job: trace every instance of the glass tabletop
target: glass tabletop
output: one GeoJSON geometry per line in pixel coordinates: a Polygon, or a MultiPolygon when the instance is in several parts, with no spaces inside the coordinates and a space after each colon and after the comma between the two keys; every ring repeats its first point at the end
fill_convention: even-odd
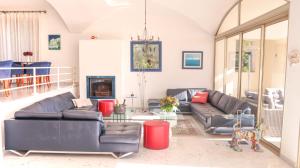
{"type": "Polygon", "coordinates": [[[150,111],[144,112],[140,109],[136,108],[127,108],[125,112],[126,113],[113,113],[108,117],[103,117],[104,120],[111,120],[115,121],[130,120],[137,121],[156,120],[177,120],[177,116],[175,112],[162,112],[162,111],[157,109],[157,110],[149,112],[150,111]]]}

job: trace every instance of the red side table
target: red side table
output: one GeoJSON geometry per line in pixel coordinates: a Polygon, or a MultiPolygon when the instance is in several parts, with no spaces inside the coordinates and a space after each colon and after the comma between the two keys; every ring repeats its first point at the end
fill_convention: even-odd
{"type": "Polygon", "coordinates": [[[112,113],[114,110],[114,100],[99,100],[98,103],[98,108],[99,112],[102,112],[102,115],[105,117],[109,117],[112,113]]]}
{"type": "Polygon", "coordinates": [[[157,150],[164,149],[168,148],[169,144],[169,122],[165,121],[157,120],[152,120],[148,121],[145,121],[144,124],[144,147],[150,149],[157,150]]]}

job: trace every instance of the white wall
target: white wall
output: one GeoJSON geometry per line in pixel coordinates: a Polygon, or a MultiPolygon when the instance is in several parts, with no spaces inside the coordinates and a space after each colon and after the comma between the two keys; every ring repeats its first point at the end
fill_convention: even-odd
{"type": "MultiPolygon", "coordinates": [[[[159,36],[162,42],[162,72],[150,72],[146,73],[147,84],[146,85],[146,98],[160,98],[165,95],[166,89],[170,88],[201,87],[212,88],[213,78],[213,45],[214,37],[201,29],[194,22],[171,10],[167,10],[158,6],[154,8],[150,7],[151,11],[148,15],[148,28],[151,34],[159,36]],[[181,68],[182,64],[182,52],[183,50],[199,51],[199,50],[204,52],[204,66],[203,70],[185,70],[181,68]]],[[[130,9],[113,13],[105,18],[97,21],[85,30],[84,34],[87,36],[93,34],[97,35],[100,40],[104,40],[117,39],[123,41],[123,46],[122,53],[123,57],[122,66],[122,70],[124,81],[122,93],[122,98],[126,97],[132,92],[138,96],[137,72],[130,72],[130,38],[131,36],[135,37],[143,32],[143,15],[137,15],[137,13],[143,13],[142,9],[133,10],[131,7],[130,9]]],[[[107,62],[113,61],[108,57],[104,60],[107,62]]]]}
{"type": "Polygon", "coordinates": [[[40,51],[39,55],[40,57],[40,61],[51,61],[54,66],[69,66],[74,67],[78,70],[78,41],[81,36],[80,34],[70,33],[61,18],[53,8],[50,4],[43,0],[0,0],[0,5],[1,3],[0,9],[3,10],[45,10],[48,12],[45,14],[41,14],[40,23],[40,39],[39,37],[40,43],[40,51]],[[61,44],[61,50],[54,51],[52,50],[48,50],[48,34],[60,34],[62,39],[61,44]]]}
{"type": "Polygon", "coordinates": [[[86,91],[86,76],[115,76],[116,98],[121,99],[122,97],[122,93],[121,88],[123,84],[122,81],[122,41],[118,40],[81,40],[80,43],[79,52],[80,58],[79,56],[80,86],[80,97],[85,99],[87,94],[86,91]]]}
{"type": "MultiPolygon", "coordinates": [[[[300,115],[299,108],[300,82],[299,78],[300,70],[300,63],[292,66],[288,65],[287,68],[286,84],[285,97],[286,95],[285,102],[285,106],[283,126],[283,130],[281,148],[281,155],[290,162],[295,165],[297,162],[297,157],[299,137],[299,121],[300,115]]],[[[300,24],[299,20],[300,12],[300,0],[292,0],[290,6],[290,12],[289,35],[289,45],[288,50],[290,51],[296,49],[300,50],[300,24]]]]}

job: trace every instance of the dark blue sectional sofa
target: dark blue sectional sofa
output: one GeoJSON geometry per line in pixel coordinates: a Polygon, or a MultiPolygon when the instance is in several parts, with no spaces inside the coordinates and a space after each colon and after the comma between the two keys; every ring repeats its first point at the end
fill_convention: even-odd
{"type": "Polygon", "coordinates": [[[208,90],[204,88],[181,88],[179,89],[167,89],[167,95],[175,97],[179,99],[180,103],[179,108],[181,112],[191,112],[194,116],[197,119],[203,124],[207,132],[213,134],[231,134],[233,131],[233,126],[239,118],[241,121],[243,129],[254,129],[255,125],[255,118],[256,114],[252,114],[251,105],[245,101],[240,100],[236,98],[225,94],[218,91],[208,90]],[[191,102],[192,97],[199,91],[205,91],[209,92],[208,102],[204,104],[196,103],[191,102]],[[242,114],[237,114],[238,109],[242,111],[242,114]]]}
{"type": "Polygon", "coordinates": [[[5,149],[21,155],[20,151],[31,152],[48,152],[95,153],[109,153],[116,157],[122,157],[139,151],[139,146],[141,134],[141,124],[137,123],[105,123],[105,128],[101,113],[97,112],[97,106],[94,105],[81,108],[75,108],[71,100],[75,98],[70,92],[63,94],[48,98],[35,103],[16,112],[15,113],[15,118],[4,121],[5,135],[5,149]]]}

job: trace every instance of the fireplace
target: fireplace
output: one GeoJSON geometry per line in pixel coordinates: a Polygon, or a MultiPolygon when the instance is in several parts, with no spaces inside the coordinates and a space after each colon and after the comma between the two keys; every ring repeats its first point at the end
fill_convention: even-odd
{"type": "Polygon", "coordinates": [[[115,99],[115,77],[113,76],[87,76],[87,97],[93,99],[115,99]]]}

